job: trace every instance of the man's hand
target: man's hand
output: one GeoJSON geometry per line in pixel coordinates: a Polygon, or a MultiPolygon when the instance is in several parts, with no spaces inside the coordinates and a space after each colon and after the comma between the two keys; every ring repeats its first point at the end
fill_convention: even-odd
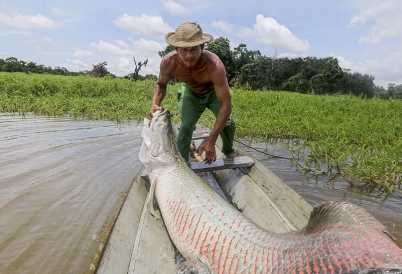
{"type": "Polygon", "coordinates": [[[198,154],[202,155],[202,152],[205,152],[205,157],[204,162],[207,164],[211,164],[211,163],[216,161],[216,157],[215,142],[211,141],[208,138],[198,149],[198,154]]]}
{"type": "Polygon", "coordinates": [[[155,104],[152,104],[149,114],[150,114],[150,117],[153,117],[155,112],[159,110],[160,112],[162,109],[163,108],[155,104]]]}

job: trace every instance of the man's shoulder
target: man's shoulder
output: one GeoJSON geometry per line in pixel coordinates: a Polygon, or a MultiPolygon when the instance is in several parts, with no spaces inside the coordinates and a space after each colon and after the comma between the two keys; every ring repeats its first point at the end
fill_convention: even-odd
{"type": "Polygon", "coordinates": [[[205,57],[206,58],[212,61],[218,60],[220,61],[219,57],[214,53],[210,51],[206,50],[205,51],[204,49],[203,54],[205,57]]]}
{"type": "Polygon", "coordinates": [[[210,70],[214,71],[217,69],[222,69],[224,66],[222,62],[218,56],[214,53],[206,50],[203,51],[204,57],[204,61],[207,65],[208,70],[210,70]]]}
{"type": "Polygon", "coordinates": [[[177,52],[173,51],[174,52],[171,52],[167,54],[163,57],[162,61],[167,62],[171,62],[177,60],[178,56],[177,52]]]}
{"type": "Polygon", "coordinates": [[[178,59],[178,54],[175,52],[171,52],[164,56],[164,57],[161,62],[161,66],[165,68],[165,69],[169,68],[173,68],[172,69],[177,65],[178,59]]]}

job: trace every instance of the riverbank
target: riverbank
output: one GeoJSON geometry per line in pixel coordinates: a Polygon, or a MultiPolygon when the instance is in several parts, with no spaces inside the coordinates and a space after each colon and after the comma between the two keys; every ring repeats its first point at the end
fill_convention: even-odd
{"type": "MultiPolygon", "coordinates": [[[[233,113],[237,126],[236,137],[241,138],[246,137],[270,140],[279,138],[291,140],[288,147],[299,166],[300,171],[315,174],[325,174],[342,177],[355,187],[368,187],[367,192],[377,188],[387,193],[401,193],[402,175],[402,100],[367,99],[351,96],[321,96],[279,91],[251,91],[232,89],[233,113]]],[[[94,120],[110,120],[120,122],[131,120],[141,120],[148,115],[152,98],[153,81],[141,81],[133,82],[125,79],[76,77],[14,73],[0,73],[0,112],[24,114],[30,112],[40,115],[55,116],[69,116],[94,120]]],[[[169,86],[163,106],[176,114],[172,119],[178,123],[176,91],[180,84],[169,86]]],[[[206,112],[201,118],[200,123],[212,128],[214,121],[211,112],[206,112]]]]}

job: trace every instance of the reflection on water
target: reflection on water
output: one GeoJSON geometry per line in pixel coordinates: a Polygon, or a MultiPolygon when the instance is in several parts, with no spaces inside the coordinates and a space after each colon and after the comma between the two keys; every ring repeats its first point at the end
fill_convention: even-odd
{"type": "Polygon", "coordinates": [[[53,118],[9,116],[2,114],[0,120],[0,273],[81,273],[92,269],[103,246],[111,224],[139,166],[138,153],[141,141],[140,130],[134,125],[119,126],[112,122],[79,121],[66,118],[53,118]]]}
{"type": "MultiPolygon", "coordinates": [[[[2,114],[0,118],[0,273],[79,273],[93,271],[114,219],[129,187],[140,166],[138,155],[141,143],[141,127],[134,124],[118,125],[112,122],[75,120],[67,118],[49,118],[30,116],[24,118],[2,114]]],[[[253,147],[262,151],[268,149],[269,154],[276,155],[285,158],[276,158],[241,145],[237,144],[247,150],[275,173],[312,204],[330,200],[338,200],[349,201],[362,206],[384,223],[402,246],[402,199],[393,197],[384,200],[370,196],[364,196],[346,191],[348,184],[340,179],[330,182],[324,177],[309,177],[295,170],[290,154],[279,145],[268,145],[261,143],[252,143],[253,147]]]]}
{"type": "Polygon", "coordinates": [[[347,201],[361,206],[375,217],[386,226],[389,231],[396,239],[398,246],[402,248],[402,200],[400,197],[390,196],[374,192],[369,194],[363,195],[359,193],[356,189],[350,189],[350,185],[342,178],[338,178],[331,180],[327,177],[323,175],[317,176],[312,176],[296,171],[297,167],[291,159],[292,157],[291,153],[285,149],[285,145],[278,143],[267,144],[262,142],[254,141],[240,140],[235,144],[243,149],[261,162],[289,185],[300,195],[312,205],[327,201],[347,201]]]}

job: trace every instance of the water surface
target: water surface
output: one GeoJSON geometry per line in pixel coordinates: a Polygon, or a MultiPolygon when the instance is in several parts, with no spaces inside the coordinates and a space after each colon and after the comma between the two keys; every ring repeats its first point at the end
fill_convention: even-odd
{"type": "Polygon", "coordinates": [[[0,119],[0,273],[82,273],[93,268],[92,263],[96,261],[115,216],[140,165],[138,161],[138,151],[141,142],[140,131],[135,125],[117,125],[113,122],[79,121],[67,118],[49,118],[30,116],[25,117],[2,115],[0,119]]]}
{"type": "MultiPolygon", "coordinates": [[[[101,252],[115,217],[136,174],[141,166],[138,157],[141,141],[141,126],[134,122],[129,124],[117,124],[113,122],[76,120],[69,118],[54,118],[30,116],[25,117],[2,114],[0,118],[0,273],[75,273],[92,272],[101,252]]],[[[297,171],[289,153],[279,145],[253,142],[250,148],[239,143],[235,143],[247,150],[288,184],[313,205],[320,202],[331,200],[349,201],[362,206],[386,225],[389,230],[397,239],[397,243],[402,247],[402,199],[397,197],[378,198],[373,195],[361,195],[347,190],[349,185],[340,179],[330,182],[323,176],[315,177],[306,175],[297,171]],[[275,159],[271,155],[280,156],[275,159]]]]}

